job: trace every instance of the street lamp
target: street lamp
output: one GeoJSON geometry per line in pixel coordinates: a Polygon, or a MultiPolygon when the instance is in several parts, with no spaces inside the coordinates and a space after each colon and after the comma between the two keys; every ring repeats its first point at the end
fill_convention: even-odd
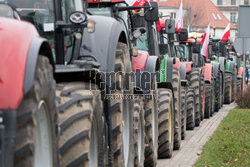
{"type": "Polygon", "coordinates": [[[213,26],[214,34],[213,36],[215,37],[216,26],[213,26]]]}

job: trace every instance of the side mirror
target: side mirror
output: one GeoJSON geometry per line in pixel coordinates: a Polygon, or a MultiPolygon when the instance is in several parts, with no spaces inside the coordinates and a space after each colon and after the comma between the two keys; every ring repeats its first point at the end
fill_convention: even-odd
{"type": "Polygon", "coordinates": [[[145,15],[145,19],[146,21],[150,21],[155,22],[153,21],[158,21],[159,12],[158,7],[158,3],[153,1],[150,1],[150,5],[148,1],[145,6],[147,8],[145,9],[144,10],[145,14],[143,15],[145,15]]]}
{"type": "Polygon", "coordinates": [[[174,34],[175,32],[175,20],[171,19],[166,19],[165,24],[165,29],[167,34],[171,34],[169,33],[174,34]]]}
{"type": "Polygon", "coordinates": [[[162,55],[164,55],[168,53],[168,44],[159,44],[159,48],[161,56],[162,55]]]}

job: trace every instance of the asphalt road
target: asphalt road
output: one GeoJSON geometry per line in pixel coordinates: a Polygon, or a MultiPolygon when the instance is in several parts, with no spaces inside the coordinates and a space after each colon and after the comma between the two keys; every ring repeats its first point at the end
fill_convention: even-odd
{"type": "Polygon", "coordinates": [[[235,103],[231,103],[233,104],[223,106],[218,113],[215,113],[210,119],[206,119],[202,121],[199,127],[197,127],[192,131],[187,131],[185,140],[182,141],[180,150],[174,151],[172,158],[168,159],[158,159],[157,163],[157,167],[191,167],[196,161],[199,157],[202,151],[202,147],[209,139],[220,123],[223,118],[227,115],[229,111],[235,107],[236,105],[235,103]]]}

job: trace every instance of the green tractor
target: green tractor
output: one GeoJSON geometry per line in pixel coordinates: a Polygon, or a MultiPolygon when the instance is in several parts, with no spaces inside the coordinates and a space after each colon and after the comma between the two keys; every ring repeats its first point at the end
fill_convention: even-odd
{"type": "Polygon", "coordinates": [[[220,39],[211,39],[210,42],[209,53],[212,64],[213,62],[213,67],[215,72],[215,76],[216,80],[215,85],[215,110],[218,111],[219,107],[223,105],[223,103],[225,104],[229,104],[233,101],[235,100],[237,88],[237,83],[241,82],[240,81],[240,76],[238,75],[239,65],[239,59],[235,52],[235,51],[233,47],[229,41],[227,42],[221,42],[220,39]]]}

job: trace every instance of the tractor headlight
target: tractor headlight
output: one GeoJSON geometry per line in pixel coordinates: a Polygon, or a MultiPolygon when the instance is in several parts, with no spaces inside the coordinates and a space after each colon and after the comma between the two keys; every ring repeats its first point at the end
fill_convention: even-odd
{"type": "Polygon", "coordinates": [[[70,21],[75,24],[80,24],[86,21],[87,17],[85,13],[78,11],[71,13],[70,17],[70,21]]]}

